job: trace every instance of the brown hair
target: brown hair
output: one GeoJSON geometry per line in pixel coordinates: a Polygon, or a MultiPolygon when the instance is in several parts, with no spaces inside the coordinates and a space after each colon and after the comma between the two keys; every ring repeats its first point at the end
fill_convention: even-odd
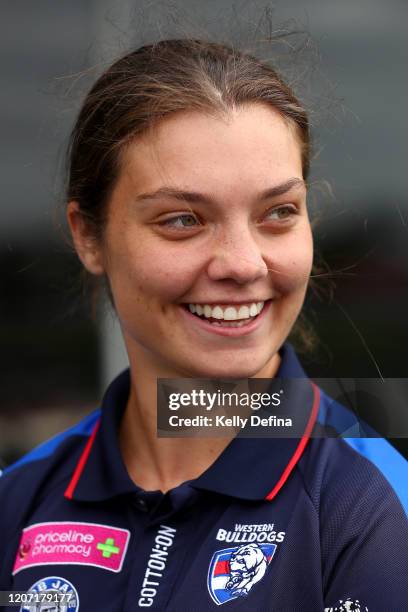
{"type": "MultiPolygon", "coordinates": [[[[101,239],[106,220],[107,205],[120,168],[121,154],[129,142],[152,127],[161,119],[178,111],[195,110],[218,116],[227,115],[235,108],[250,103],[261,103],[271,106],[296,131],[301,149],[303,176],[307,179],[310,160],[310,140],[308,116],[291,89],[272,66],[254,56],[223,44],[194,39],[171,39],[143,46],[119,59],[100,76],[87,95],[72,132],[68,152],[68,180],[66,200],[78,202],[82,214],[87,221],[95,239],[101,239]]],[[[303,345],[309,345],[312,337],[301,322],[294,334],[302,328],[300,334],[303,345]]]]}
{"type": "Polygon", "coordinates": [[[165,40],[142,47],[122,57],[103,73],[87,95],[71,135],[69,150],[69,174],[66,201],[76,200],[84,216],[93,227],[96,237],[101,237],[106,216],[106,206],[115,183],[120,165],[120,153],[129,141],[150,128],[160,119],[177,111],[194,110],[225,116],[230,110],[248,103],[262,102],[271,106],[296,129],[302,152],[303,176],[307,179],[310,155],[309,125],[306,113],[291,90],[270,65],[250,55],[221,44],[192,39],[165,40]]]}

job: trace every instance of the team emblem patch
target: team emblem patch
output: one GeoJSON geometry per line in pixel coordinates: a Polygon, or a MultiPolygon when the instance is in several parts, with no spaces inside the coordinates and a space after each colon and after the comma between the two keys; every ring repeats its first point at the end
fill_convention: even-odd
{"type": "Polygon", "coordinates": [[[207,584],[210,595],[216,604],[220,605],[238,597],[247,596],[256,583],[262,580],[277,548],[277,544],[260,544],[252,543],[237,547],[220,550],[214,553],[210,564],[207,584]]]}
{"type": "Polygon", "coordinates": [[[32,605],[28,604],[24,605],[20,608],[20,612],[37,612],[41,609],[41,612],[78,612],[79,608],[79,599],[77,591],[71,582],[63,578],[54,576],[50,576],[39,580],[31,586],[28,592],[36,594],[55,593],[64,595],[64,599],[60,603],[56,602],[49,602],[37,603],[32,605]]]}

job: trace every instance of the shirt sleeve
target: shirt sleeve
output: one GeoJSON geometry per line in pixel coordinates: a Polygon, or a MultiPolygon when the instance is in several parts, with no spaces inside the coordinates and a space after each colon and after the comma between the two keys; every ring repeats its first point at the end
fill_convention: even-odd
{"type": "Polygon", "coordinates": [[[327,471],[321,502],[321,541],[325,607],[326,612],[401,612],[408,609],[408,520],[402,505],[393,488],[377,466],[349,447],[346,459],[333,461],[327,471]]]}

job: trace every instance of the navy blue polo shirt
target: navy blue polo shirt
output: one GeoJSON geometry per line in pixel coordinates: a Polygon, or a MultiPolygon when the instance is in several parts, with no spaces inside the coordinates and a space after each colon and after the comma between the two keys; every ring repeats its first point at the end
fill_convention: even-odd
{"type": "MultiPolygon", "coordinates": [[[[66,596],[66,612],[129,612],[144,608],[171,612],[225,610],[291,612],[355,611],[402,612],[408,609],[408,580],[407,461],[384,439],[310,438],[310,433],[320,422],[335,428],[343,407],[336,405],[310,382],[298,408],[304,415],[304,435],[300,439],[235,438],[212,465],[196,479],[183,483],[166,493],[142,490],[130,479],[122,458],[118,441],[119,426],[129,394],[129,371],[123,372],[108,388],[101,407],[74,427],[48,441],[5,470],[0,480],[0,590],[30,591],[36,593],[55,591],[66,596]]],[[[279,377],[306,377],[290,345],[283,346],[279,377]]],[[[20,610],[30,612],[34,609],[23,605],[20,610]]]]}

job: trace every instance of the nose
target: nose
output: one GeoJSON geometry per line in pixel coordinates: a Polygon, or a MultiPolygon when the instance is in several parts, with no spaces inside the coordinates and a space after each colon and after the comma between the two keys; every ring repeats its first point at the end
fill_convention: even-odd
{"type": "Polygon", "coordinates": [[[214,238],[215,244],[211,259],[207,268],[207,273],[210,279],[215,281],[226,280],[232,280],[241,285],[253,282],[268,275],[268,268],[259,246],[251,233],[250,228],[239,226],[230,226],[228,230],[214,238]]]}

